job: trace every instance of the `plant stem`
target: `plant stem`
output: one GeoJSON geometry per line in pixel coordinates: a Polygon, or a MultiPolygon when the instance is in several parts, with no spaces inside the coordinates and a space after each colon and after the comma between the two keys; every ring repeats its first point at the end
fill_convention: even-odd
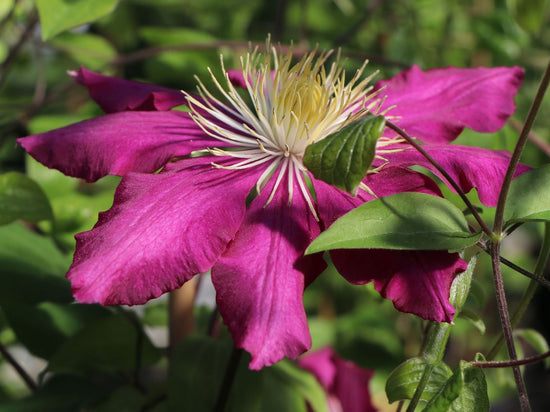
{"type": "MultiPolygon", "coordinates": [[[[550,254],[550,223],[546,222],[545,225],[545,229],[542,246],[537,261],[534,273],[534,279],[529,284],[520,301],[519,305],[511,319],[511,324],[512,328],[516,327],[526,310],[535,293],[539,283],[539,279],[544,279],[543,275],[545,266],[550,254]]],[[[501,334],[491,350],[486,357],[486,358],[490,360],[494,359],[500,350],[504,341],[504,336],[501,334]]]]}
{"type": "Polygon", "coordinates": [[[6,347],[0,342],[0,353],[5,360],[11,365],[20,376],[31,391],[34,392],[37,390],[37,385],[27,372],[26,372],[13,356],[9,353],[6,347]]]}
{"type": "MultiPolygon", "coordinates": [[[[511,361],[517,361],[517,356],[514,344],[512,331],[502,277],[499,258],[500,254],[500,242],[497,241],[491,244],[491,259],[492,263],[497,304],[501,321],[501,325],[511,361]]],[[[513,373],[519,395],[522,412],[527,412],[531,410],[529,403],[525,386],[519,366],[512,366],[513,373]]]]}
{"type": "Polygon", "coordinates": [[[222,412],[225,410],[227,402],[229,398],[230,392],[233,384],[243,351],[234,347],[227,365],[225,374],[218,396],[213,412],[222,412]]]}
{"type": "Polygon", "coordinates": [[[537,362],[546,358],[550,357],[550,351],[537,355],[514,361],[505,361],[483,362],[470,362],[471,366],[482,368],[501,368],[506,367],[527,365],[528,364],[537,362]]]}
{"type": "MultiPolygon", "coordinates": [[[[543,274],[532,273],[501,256],[499,258],[501,263],[509,267],[514,270],[520,274],[529,278],[533,280],[533,282],[546,288],[550,290],[550,281],[541,275],[543,274]]],[[[490,255],[491,251],[490,247],[483,243],[478,241],[478,246],[488,254],[490,255]]]]}
{"type": "Polygon", "coordinates": [[[457,183],[432,156],[427,153],[416,141],[403,130],[391,122],[386,120],[386,126],[394,131],[402,137],[421,154],[440,172],[461,198],[468,208],[484,232],[491,238],[493,233],[481,217],[477,210],[466,196],[466,195],[457,183]]]}
{"type": "Polygon", "coordinates": [[[431,364],[427,364],[425,368],[412,399],[407,408],[406,412],[414,412],[415,409],[428,382],[432,372],[435,366],[431,364]]]}
{"type": "MultiPolygon", "coordinates": [[[[503,221],[506,199],[515,171],[524,148],[530,131],[535,119],[550,81],[550,61],[549,61],[524,125],[517,142],[504,178],[496,209],[493,231],[496,235],[492,238],[491,255],[497,303],[503,332],[507,346],[510,359],[513,362],[517,361],[517,357],[514,345],[512,331],[502,277],[500,263],[500,245],[504,221],[503,221]]],[[[524,382],[518,365],[512,367],[521,405],[522,411],[526,412],[531,411],[524,382]]]]}

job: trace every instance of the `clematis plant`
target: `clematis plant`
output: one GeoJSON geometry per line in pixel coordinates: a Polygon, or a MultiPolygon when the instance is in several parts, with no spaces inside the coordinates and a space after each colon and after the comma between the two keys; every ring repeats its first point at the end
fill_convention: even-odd
{"type": "MultiPolygon", "coordinates": [[[[137,305],[177,288],[197,274],[211,270],[218,308],[236,344],[253,355],[249,367],[257,370],[287,357],[295,358],[312,346],[302,299],[304,289],[327,267],[321,253],[303,256],[310,242],[342,215],[367,201],[397,193],[415,192],[441,197],[437,184],[426,175],[408,168],[418,164],[438,174],[437,170],[398,135],[387,128],[375,144],[374,159],[355,196],[317,179],[303,163],[305,149],[368,115],[381,113],[424,144],[424,149],[441,164],[465,192],[475,187],[483,204],[494,207],[510,156],[504,152],[449,144],[466,127],[481,132],[496,132],[514,111],[513,100],[524,76],[521,68],[448,68],[422,71],[417,66],[371,86],[372,75],[363,78],[366,64],[348,81],[339,60],[325,69],[330,53],[310,52],[294,65],[291,54],[282,54],[269,45],[267,53],[251,52],[242,58],[242,71],[223,70],[223,79],[212,78],[216,90],[209,90],[200,80],[197,95],[148,84],[109,77],[82,68],[70,73],[90,94],[107,115],[18,140],[28,153],[44,165],[90,182],[109,174],[122,176],[111,210],[101,213],[93,230],[78,235],[74,261],[67,275],[76,299],[81,302],[137,305]],[[190,111],[170,110],[184,104],[190,111]]],[[[399,310],[439,322],[451,322],[455,310],[449,302],[449,289],[456,274],[465,270],[467,264],[455,253],[443,251],[379,250],[331,250],[331,258],[339,272],[352,284],[370,283],[399,310]]]]}
{"type": "Polygon", "coordinates": [[[351,412],[375,412],[376,409],[372,403],[368,386],[374,372],[360,367],[353,363],[342,358],[330,347],[327,347],[308,353],[298,359],[297,364],[300,367],[312,373],[317,379],[327,394],[327,401],[330,412],[338,412],[342,411],[351,412]]]}

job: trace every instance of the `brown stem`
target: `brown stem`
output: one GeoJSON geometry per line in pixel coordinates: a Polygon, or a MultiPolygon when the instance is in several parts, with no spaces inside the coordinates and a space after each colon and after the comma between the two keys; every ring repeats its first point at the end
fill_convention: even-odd
{"type": "Polygon", "coordinates": [[[512,360],[506,361],[498,361],[476,362],[470,362],[470,365],[481,368],[496,368],[513,367],[517,367],[537,362],[546,358],[550,356],[550,351],[545,352],[545,353],[513,361],[512,360]]]}
{"type": "MultiPolygon", "coordinates": [[[[495,242],[491,244],[491,257],[497,304],[503,332],[511,361],[517,361],[517,356],[513,340],[512,330],[504,288],[501,271],[500,262],[500,242],[495,242]]],[[[514,377],[518,391],[522,412],[527,412],[531,410],[524,382],[519,366],[512,366],[514,377]]]]}
{"type": "Polygon", "coordinates": [[[397,133],[419,152],[437,169],[454,189],[461,198],[468,208],[484,232],[490,237],[492,237],[492,232],[483,220],[475,207],[466,196],[466,195],[455,181],[433,157],[429,154],[410,136],[403,130],[391,122],[386,120],[386,126],[397,133]]]}
{"type": "Polygon", "coordinates": [[[34,381],[30,376],[13,357],[8,351],[6,347],[0,342],[0,353],[7,362],[13,367],[23,380],[29,389],[34,393],[37,389],[37,385],[34,381]]]}

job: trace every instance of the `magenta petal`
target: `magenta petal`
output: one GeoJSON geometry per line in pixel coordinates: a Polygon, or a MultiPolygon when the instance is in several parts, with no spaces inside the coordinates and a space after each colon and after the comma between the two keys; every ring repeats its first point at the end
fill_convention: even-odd
{"type": "Polygon", "coordinates": [[[108,174],[123,175],[129,172],[153,172],[157,170],[173,157],[188,155],[192,151],[221,143],[207,136],[185,112],[170,111],[172,112],[124,112],[106,115],[47,132],[18,139],[18,141],[32,157],[49,167],[57,169],[70,176],[83,178],[89,181],[94,181],[108,174]]]}
{"type": "Polygon", "coordinates": [[[114,205],[109,211],[101,213],[93,230],[76,235],[77,245],[73,263],[67,275],[72,284],[73,294],[77,300],[87,303],[98,302],[105,305],[118,304],[141,304],[163,293],[177,288],[195,274],[209,270],[233,238],[243,219],[247,194],[257,178],[257,173],[216,169],[209,164],[210,159],[199,158],[170,165],[169,171],[158,174],[130,174],[123,178],[115,195],[114,205]]]}
{"type": "Polygon", "coordinates": [[[377,410],[372,404],[368,386],[373,374],[373,371],[361,368],[353,363],[338,356],[332,348],[328,347],[317,351],[308,353],[301,357],[297,362],[298,366],[311,372],[319,381],[328,394],[329,408],[330,412],[337,412],[341,411],[350,412],[373,412],[377,410]]]}
{"type": "Polygon", "coordinates": [[[187,100],[181,91],[145,83],[127,80],[104,75],[93,72],[81,67],[80,70],[68,72],[78,83],[87,87],[90,95],[100,106],[107,113],[119,112],[129,110],[143,111],[152,110],[157,110],[164,111],[180,105],[186,104],[187,100]]]}
{"type": "Polygon", "coordinates": [[[307,246],[319,233],[319,227],[296,186],[291,206],[289,206],[285,178],[272,201],[264,208],[269,191],[269,185],[249,206],[245,220],[234,240],[212,269],[212,278],[217,294],[217,301],[220,312],[232,335],[236,346],[247,350],[252,356],[249,368],[256,369],[273,364],[284,357],[295,358],[310,347],[311,341],[303,305],[304,275],[299,269],[299,260],[307,246]]]}
{"type": "Polygon", "coordinates": [[[524,71],[518,67],[477,68],[473,69],[446,68],[429,70],[425,72],[415,66],[391,79],[378,82],[375,88],[387,87],[381,92],[381,96],[387,95],[387,100],[383,103],[382,110],[395,105],[387,114],[391,116],[399,117],[397,124],[412,136],[429,143],[446,143],[456,138],[465,127],[481,132],[493,132],[501,128],[507,119],[515,110],[514,97],[522,82],[524,71]]]}
{"type": "Polygon", "coordinates": [[[384,297],[392,300],[395,308],[403,312],[412,313],[426,319],[441,322],[451,322],[455,311],[449,300],[450,288],[455,275],[466,270],[467,264],[461,259],[457,253],[449,253],[445,251],[411,251],[368,249],[356,250],[339,250],[331,251],[331,256],[334,264],[340,273],[350,282],[354,284],[364,284],[373,281],[375,289],[384,297]]]}
{"type": "MultiPolygon", "coordinates": [[[[489,207],[497,204],[499,194],[510,158],[510,154],[505,151],[498,151],[474,147],[455,145],[427,145],[423,147],[443,168],[458,184],[465,193],[473,188],[477,189],[481,202],[489,207]]],[[[393,166],[404,166],[419,165],[424,167],[443,179],[441,173],[416,150],[412,149],[401,152],[393,153],[387,156],[393,166]]],[[[516,170],[515,176],[530,170],[527,166],[520,164],[516,170]]]]}
{"type": "MultiPolygon", "coordinates": [[[[423,174],[408,169],[404,167],[396,167],[386,166],[377,173],[367,175],[363,181],[378,197],[382,197],[397,193],[408,192],[416,192],[432,194],[437,196],[441,196],[441,192],[435,183],[430,178],[423,174]]],[[[330,226],[335,220],[351,210],[367,201],[374,199],[374,197],[360,190],[357,197],[353,197],[347,193],[318,180],[314,180],[315,189],[318,203],[320,217],[326,227],[330,226]]]]}

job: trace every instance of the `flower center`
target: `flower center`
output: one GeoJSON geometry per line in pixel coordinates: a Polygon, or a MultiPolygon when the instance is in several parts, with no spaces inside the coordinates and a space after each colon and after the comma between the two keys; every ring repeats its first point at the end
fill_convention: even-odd
{"type": "Polygon", "coordinates": [[[191,110],[191,115],[204,132],[224,143],[229,143],[231,148],[212,148],[207,150],[213,155],[231,157],[239,160],[229,166],[212,165],[230,169],[243,169],[269,164],[259,178],[256,186],[258,194],[270,178],[276,179],[268,204],[274,195],[284,175],[288,175],[290,203],[295,186],[299,189],[315,214],[310,193],[305,182],[307,171],[302,162],[302,157],[307,146],[326,137],[361,117],[378,105],[380,101],[371,98],[377,93],[371,93],[370,81],[376,73],[360,81],[366,62],[346,84],[346,74],[338,60],[332,64],[327,72],[324,66],[331,53],[321,53],[313,52],[306,55],[297,63],[292,66],[292,52],[282,56],[268,43],[269,54],[260,54],[256,50],[241,59],[243,79],[250,103],[238,93],[221,61],[225,77],[225,87],[212,75],[218,89],[225,99],[224,103],[213,96],[199,79],[199,98],[186,93],[191,110]]]}

